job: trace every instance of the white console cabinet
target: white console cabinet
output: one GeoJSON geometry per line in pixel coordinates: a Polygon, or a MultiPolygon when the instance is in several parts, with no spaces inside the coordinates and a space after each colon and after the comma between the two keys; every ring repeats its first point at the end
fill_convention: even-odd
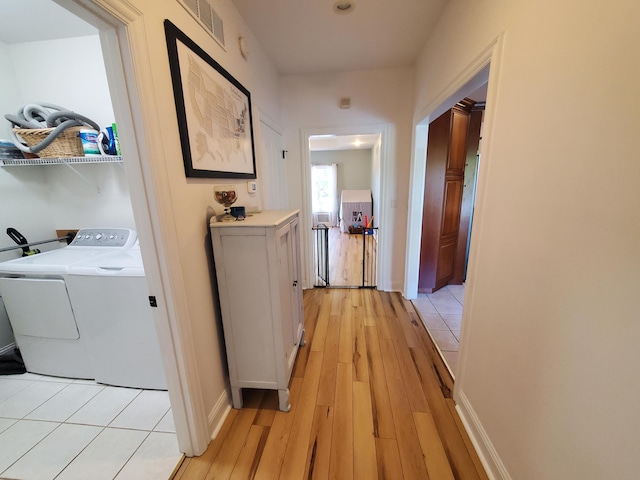
{"type": "Polygon", "coordinates": [[[280,411],[290,410],[288,384],[299,346],[304,345],[304,334],[300,269],[300,243],[298,210],[288,211],[278,210],[251,214],[243,221],[219,222],[211,221],[210,226],[216,273],[234,408],[242,408],[242,388],[278,389],[280,411]]]}

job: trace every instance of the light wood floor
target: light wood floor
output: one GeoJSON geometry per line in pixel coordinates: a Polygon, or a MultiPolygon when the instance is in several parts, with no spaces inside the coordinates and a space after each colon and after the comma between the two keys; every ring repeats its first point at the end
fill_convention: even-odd
{"type": "Polygon", "coordinates": [[[305,325],[308,343],[299,352],[290,383],[292,410],[286,413],[277,410],[277,396],[274,391],[245,390],[245,408],[231,411],[218,435],[202,456],[186,459],[174,477],[179,480],[224,479],[365,479],[382,479],[483,480],[487,478],[455,411],[450,395],[452,384],[444,366],[434,356],[434,348],[412,305],[398,294],[366,289],[317,289],[304,291],[305,325]]]}
{"type": "MultiPolygon", "coordinates": [[[[349,286],[362,286],[363,274],[363,266],[362,262],[363,248],[363,235],[357,234],[342,233],[339,228],[333,227],[329,229],[329,282],[330,286],[338,286],[342,287],[349,286]]],[[[367,258],[367,269],[365,282],[365,286],[375,286],[375,274],[376,242],[373,237],[367,236],[366,240],[367,244],[366,254],[367,258]]]]}

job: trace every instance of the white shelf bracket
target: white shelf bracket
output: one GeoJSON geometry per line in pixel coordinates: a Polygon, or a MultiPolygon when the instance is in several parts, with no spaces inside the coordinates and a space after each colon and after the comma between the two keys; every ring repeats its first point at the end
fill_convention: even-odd
{"type": "MultiPolygon", "coordinates": [[[[82,174],[75,168],[72,165],[68,163],[63,161],[62,163],[72,170],[72,171],[82,179],[88,184],[93,187],[93,182],[82,174]]],[[[97,193],[101,193],[100,185],[96,185],[97,193]]]]}

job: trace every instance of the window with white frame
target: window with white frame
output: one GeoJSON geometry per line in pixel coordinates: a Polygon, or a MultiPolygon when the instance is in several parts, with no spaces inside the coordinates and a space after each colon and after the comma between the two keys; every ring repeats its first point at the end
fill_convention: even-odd
{"type": "Polygon", "coordinates": [[[312,208],[314,219],[314,224],[324,223],[334,227],[337,223],[337,164],[329,165],[313,165],[311,169],[312,191],[312,208]]]}

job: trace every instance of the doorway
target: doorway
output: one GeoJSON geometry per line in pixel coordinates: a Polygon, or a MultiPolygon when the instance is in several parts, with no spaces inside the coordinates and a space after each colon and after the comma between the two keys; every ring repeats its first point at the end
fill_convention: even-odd
{"type": "Polygon", "coordinates": [[[286,168],[285,164],[286,152],[284,149],[282,134],[278,126],[265,115],[261,113],[259,122],[261,142],[256,142],[262,150],[262,158],[265,159],[259,166],[260,170],[260,177],[262,180],[262,204],[264,209],[270,209],[277,210],[286,208],[288,203],[288,192],[283,188],[279,186],[279,179],[286,177],[286,168]]]}
{"type": "MultiPolygon", "coordinates": [[[[54,464],[52,458],[42,455],[47,444],[54,449],[63,442],[55,439],[68,434],[79,433],[69,444],[78,449],[75,453],[71,450],[61,452],[71,460],[78,459],[89,462],[96,452],[95,460],[106,461],[101,444],[113,442],[131,449],[129,468],[120,464],[120,468],[135,469],[134,461],[135,451],[143,455],[158,453],[169,463],[169,475],[182,456],[176,438],[176,427],[169,412],[170,404],[167,392],[130,389],[118,389],[75,379],[56,379],[28,374],[21,378],[6,379],[8,387],[15,395],[1,400],[11,402],[3,413],[10,413],[9,406],[15,404],[14,415],[25,414],[18,418],[1,419],[0,431],[3,452],[7,452],[5,445],[13,448],[12,433],[29,433],[33,442],[32,449],[23,452],[11,450],[16,462],[0,469],[0,473],[6,470],[10,476],[31,477],[20,468],[37,469],[44,466],[40,462],[48,458],[48,469],[54,464]],[[81,414],[80,410],[93,402],[93,406],[100,402],[105,409],[100,410],[103,418],[80,419],[88,410],[81,414]],[[158,412],[157,422],[147,416],[147,425],[135,427],[126,419],[139,421],[151,411],[158,412]],[[118,405],[122,407],[118,412],[108,411],[118,405]],[[133,432],[126,440],[120,434],[133,432]],[[66,412],[73,405],[77,406],[77,410],[66,412]],[[118,423],[124,428],[113,431],[118,423]],[[86,401],[76,405],[83,397],[86,401]],[[46,428],[37,422],[47,423],[46,428]],[[163,432],[171,435],[155,435],[163,432]],[[128,407],[134,408],[124,414],[128,407]],[[29,405],[34,407],[24,412],[29,405]],[[67,397],[74,401],[63,401],[67,397]],[[99,397],[104,393],[108,398],[99,397]],[[51,410],[57,405],[59,410],[51,410]],[[31,392],[36,396],[27,396],[31,392]]],[[[128,194],[131,185],[142,183],[136,173],[139,168],[136,143],[129,132],[125,156],[129,155],[129,165],[126,170],[118,164],[77,166],[75,171],[67,170],[65,165],[46,167],[36,167],[38,174],[28,173],[35,167],[28,166],[20,171],[6,176],[20,188],[23,194],[27,188],[37,187],[51,200],[52,196],[63,196],[67,204],[75,203],[75,211],[84,210],[91,213],[91,217],[68,215],[72,208],[60,208],[65,212],[64,221],[74,222],[122,223],[122,212],[130,212],[128,226],[149,232],[149,210],[140,209],[140,202],[135,202],[128,194]],[[116,201],[108,202],[104,196],[127,193],[126,198],[120,194],[116,201]],[[38,179],[48,180],[50,187],[41,188],[38,179]],[[84,196],[85,202],[78,202],[74,195],[84,196]],[[136,220],[134,224],[132,210],[136,210],[136,220]],[[89,195],[93,195],[91,204],[87,199],[89,195]],[[93,209],[92,205],[99,205],[100,209],[93,209]]],[[[105,52],[105,39],[116,37],[115,27],[106,24],[84,9],[78,16],[50,1],[29,1],[13,2],[25,11],[33,28],[42,33],[35,23],[40,18],[72,38],[72,29],[67,25],[83,23],[79,16],[86,19],[92,17],[90,23],[84,22],[90,30],[83,30],[83,35],[91,35],[93,52],[105,52]],[[60,22],[54,21],[59,17],[65,19],[60,22]],[[56,9],[54,13],[48,13],[50,8],[56,9]]],[[[113,58],[115,54],[112,50],[110,60],[97,54],[106,67],[107,75],[103,79],[104,85],[116,78],[119,86],[125,84],[124,75],[121,70],[113,69],[113,58]]],[[[132,114],[129,108],[123,109],[127,102],[120,98],[118,113],[125,126],[130,126],[132,114]]],[[[5,9],[3,16],[16,24],[25,24],[14,10],[15,17],[11,17],[5,9]]],[[[33,79],[45,87],[50,87],[53,82],[42,82],[42,75],[33,75],[33,79]]],[[[167,357],[173,357],[164,364],[175,362],[173,349],[163,349],[167,357]]],[[[145,270],[156,272],[159,266],[145,263],[145,270]]],[[[52,57],[48,52],[56,50],[48,43],[52,40],[42,40],[47,42],[46,54],[52,57]]],[[[138,197],[143,195],[144,188],[140,184],[135,193],[138,197]]],[[[62,106],[76,108],[73,102],[61,101],[62,106]]],[[[94,86],[85,75],[76,79],[94,86]]],[[[182,403],[173,408],[183,417],[182,403]]],[[[71,467],[71,463],[66,464],[56,463],[62,470],[71,467]]],[[[39,95],[37,99],[49,96],[49,90],[41,90],[47,95],[39,95]]],[[[79,55],[88,47],[86,43],[78,51],[79,55]]],[[[97,99],[87,95],[90,102],[96,103],[97,99]]],[[[86,62],[80,62],[81,68],[86,68],[86,62]]],[[[78,59],[67,54],[68,59],[78,59]]],[[[105,98],[109,101],[107,88],[105,98]]],[[[156,256],[148,254],[145,259],[156,256]]],[[[75,6],[79,13],[82,7],[75,6]]],[[[43,98],[52,101],[56,98],[43,98]]]]}
{"type": "Polygon", "coordinates": [[[422,220],[422,231],[418,293],[432,293],[447,285],[462,285],[465,280],[475,194],[477,165],[479,157],[479,147],[486,92],[486,84],[471,94],[477,101],[467,96],[430,123],[427,144],[425,181],[422,220]]]}
{"type": "Polygon", "coordinates": [[[377,251],[380,191],[381,137],[380,133],[364,134],[343,135],[331,134],[314,135],[309,137],[310,186],[314,248],[313,253],[315,279],[314,286],[326,286],[347,288],[366,287],[374,288],[377,284],[377,251]]]}
{"type": "Polygon", "coordinates": [[[479,168],[485,105],[488,91],[489,65],[487,64],[419,126],[417,132],[425,145],[416,158],[416,162],[424,162],[420,202],[423,206],[421,216],[423,222],[420,226],[421,244],[416,257],[416,276],[415,291],[406,294],[412,301],[453,378],[457,375],[466,285],[466,275],[476,193],[477,175],[479,168]],[[447,157],[455,149],[450,144],[454,110],[462,105],[468,107],[465,120],[465,139],[459,155],[463,161],[457,165],[459,177],[449,172],[449,164],[438,164],[438,155],[447,157]],[[442,186],[439,195],[433,193],[437,186],[429,183],[429,173],[433,174],[435,169],[440,175],[442,186]],[[424,244],[435,252],[435,264],[425,265],[424,244]],[[435,231],[449,225],[449,237],[440,236],[441,232],[429,237],[429,227],[435,226],[435,231]],[[443,252],[437,249],[444,237],[445,261],[438,257],[443,252]],[[467,143],[466,132],[475,130],[476,139],[467,143]],[[459,188],[447,190],[449,183],[454,185],[457,180],[459,188]],[[438,268],[445,270],[444,274],[435,272],[438,268]],[[446,209],[450,218],[443,220],[446,209]],[[434,164],[430,173],[430,159],[434,164]],[[424,272],[433,266],[433,272],[424,272]],[[448,263],[451,268],[442,268],[448,263]],[[451,209],[451,203],[455,204],[455,209],[451,209]]]}

